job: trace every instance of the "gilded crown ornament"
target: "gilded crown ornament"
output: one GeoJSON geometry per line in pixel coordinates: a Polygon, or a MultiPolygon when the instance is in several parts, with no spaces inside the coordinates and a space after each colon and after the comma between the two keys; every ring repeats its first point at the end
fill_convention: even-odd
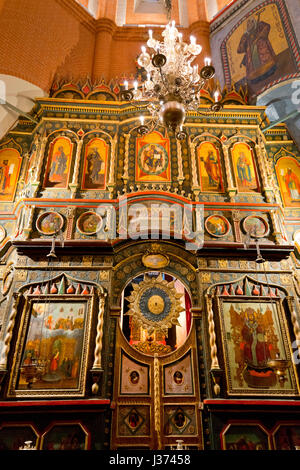
{"type": "Polygon", "coordinates": [[[141,327],[147,331],[150,336],[154,332],[159,332],[168,337],[168,329],[174,325],[181,326],[178,320],[180,312],[184,310],[181,301],[183,294],[177,292],[173,281],[169,282],[163,278],[161,273],[156,277],[151,277],[146,275],[143,281],[138,284],[132,284],[133,290],[127,299],[129,302],[129,311],[126,313],[131,316],[136,325],[141,327]]]}

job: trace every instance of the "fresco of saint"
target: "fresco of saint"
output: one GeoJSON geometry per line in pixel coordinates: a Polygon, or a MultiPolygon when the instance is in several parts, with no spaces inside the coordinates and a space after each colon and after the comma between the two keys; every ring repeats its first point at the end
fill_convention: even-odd
{"type": "Polygon", "coordinates": [[[256,18],[253,16],[248,19],[247,24],[247,29],[240,41],[237,51],[240,54],[244,54],[241,64],[246,67],[246,75],[252,84],[265,79],[274,73],[276,69],[276,55],[270,42],[269,38],[270,28],[271,28],[270,24],[260,20],[260,13],[256,18]]]}

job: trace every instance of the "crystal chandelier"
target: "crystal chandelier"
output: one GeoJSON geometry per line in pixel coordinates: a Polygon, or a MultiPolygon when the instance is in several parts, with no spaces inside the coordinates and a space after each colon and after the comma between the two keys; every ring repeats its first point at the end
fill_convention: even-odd
{"type": "MultiPolygon", "coordinates": [[[[141,85],[135,80],[133,88],[129,89],[127,80],[124,84],[124,89],[121,93],[121,99],[125,101],[138,102],[147,102],[146,106],[142,104],[137,108],[148,110],[151,117],[150,125],[145,125],[145,116],[140,116],[141,124],[138,128],[139,134],[144,135],[152,131],[157,125],[161,124],[174,133],[177,139],[182,140],[186,138],[186,133],[182,130],[187,111],[198,111],[201,98],[201,91],[209,80],[214,77],[215,71],[210,58],[205,58],[203,67],[199,72],[198,65],[191,65],[203,48],[197,44],[195,36],[190,36],[190,44],[183,42],[182,35],[175,26],[175,21],[171,21],[162,32],[163,42],[160,42],[153,38],[152,30],[149,30],[149,38],[147,42],[149,53],[144,45],[142,48],[142,52],[138,58],[138,65],[146,70],[147,78],[141,85]]],[[[215,101],[208,111],[214,113],[221,109],[222,105],[219,99],[219,93],[215,91],[215,101]]]]}

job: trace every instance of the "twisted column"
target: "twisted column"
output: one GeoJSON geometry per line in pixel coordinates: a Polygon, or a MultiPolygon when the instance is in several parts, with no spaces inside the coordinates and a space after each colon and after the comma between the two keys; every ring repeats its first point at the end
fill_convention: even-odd
{"type": "Polygon", "coordinates": [[[215,331],[214,317],[212,307],[212,299],[210,295],[207,294],[205,295],[207,304],[208,312],[208,317],[209,335],[210,341],[211,363],[211,369],[220,369],[217,354],[216,336],[215,331]]]}
{"type": "Polygon", "coordinates": [[[102,359],[101,355],[103,344],[103,329],[104,319],[105,303],[105,299],[106,295],[102,293],[99,301],[99,305],[98,320],[97,327],[96,344],[94,354],[94,358],[93,369],[101,369],[102,367],[102,359]]]}
{"type": "Polygon", "coordinates": [[[160,389],[160,370],[159,361],[157,353],[156,352],[154,359],[154,428],[156,433],[157,439],[157,447],[158,449],[162,449],[161,431],[161,424],[160,389]]]}
{"type": "MultiPolygon", "coordinates": [[[[14,294],[14,300],[10,315],[9,317],[8,324],[6,331],[6,335],[5,335],[3,348],[1,353],[0,362],[0,370],[6,370],[8,354],[10,349],[10,345],[13,333],[17,311],[18,306],[21,296],[20,292],[19,294],[14,294]]],[[[27,304],[27,300],[25,305],[26,306],[27,304]]]]}

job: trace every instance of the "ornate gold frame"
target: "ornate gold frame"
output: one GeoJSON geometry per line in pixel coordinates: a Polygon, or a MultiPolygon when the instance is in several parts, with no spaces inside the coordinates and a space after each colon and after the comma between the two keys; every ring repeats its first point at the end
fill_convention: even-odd
{"type": "Polygon", "coordinates": [[[225,372],[227,387],[227,394],[232,395],[255,396],[259,395],[270,396],[299,396],[299,385],[296,368],[291,360],[290,372],[290,378],[293,385],[293,389],[282,389],[279,385],[276,390],[271,390],[267,387],[257,388],[245,387],[235,388],[232,383],[233,372],[229,357],[227,338],[226,336],[228,332],[225,327],[223,304],[224,302],[243,303],[260,303],[262,304],[271,303],[276,306],[276,310],[278,317],[278,331],[281,336],[280,340],[284,349],[286,357],[289,361],[292,358],[291,343],[289,336],[289,331],[285,316],[285,312],[282,298],[273,298],[254,296],[216,296],[217,302],[217,307],[219,315],[219,319],[221,330],[222,345],[224,357],[225,372]]]}
{"type": "Polygon", "coordinates": [[[80,295],[82,294],[65,294],[61,295],[49,294],[34,294],[26,294],[25,302],[22,311],[18,337],[17,339],[9,383],[7,396],[11,398],[37,398],[70,397],[83,397],[85,393],[88,366],[89,352],[90,347],[89,342],[91,334],[92,315],[94,308],[94,295],[90,294],[80,295]],[[78,381],[78,385],[76,389],[61,389],[57,388],[41,389],[18,389],[17,382],[20,371],[23,352],[29,328],[32,311],[32,304],[37,303],[52,302],[62,302],[66,304],[71,301],[86,304],[84,329],[83,334],[83,339],[78,381]]]}

